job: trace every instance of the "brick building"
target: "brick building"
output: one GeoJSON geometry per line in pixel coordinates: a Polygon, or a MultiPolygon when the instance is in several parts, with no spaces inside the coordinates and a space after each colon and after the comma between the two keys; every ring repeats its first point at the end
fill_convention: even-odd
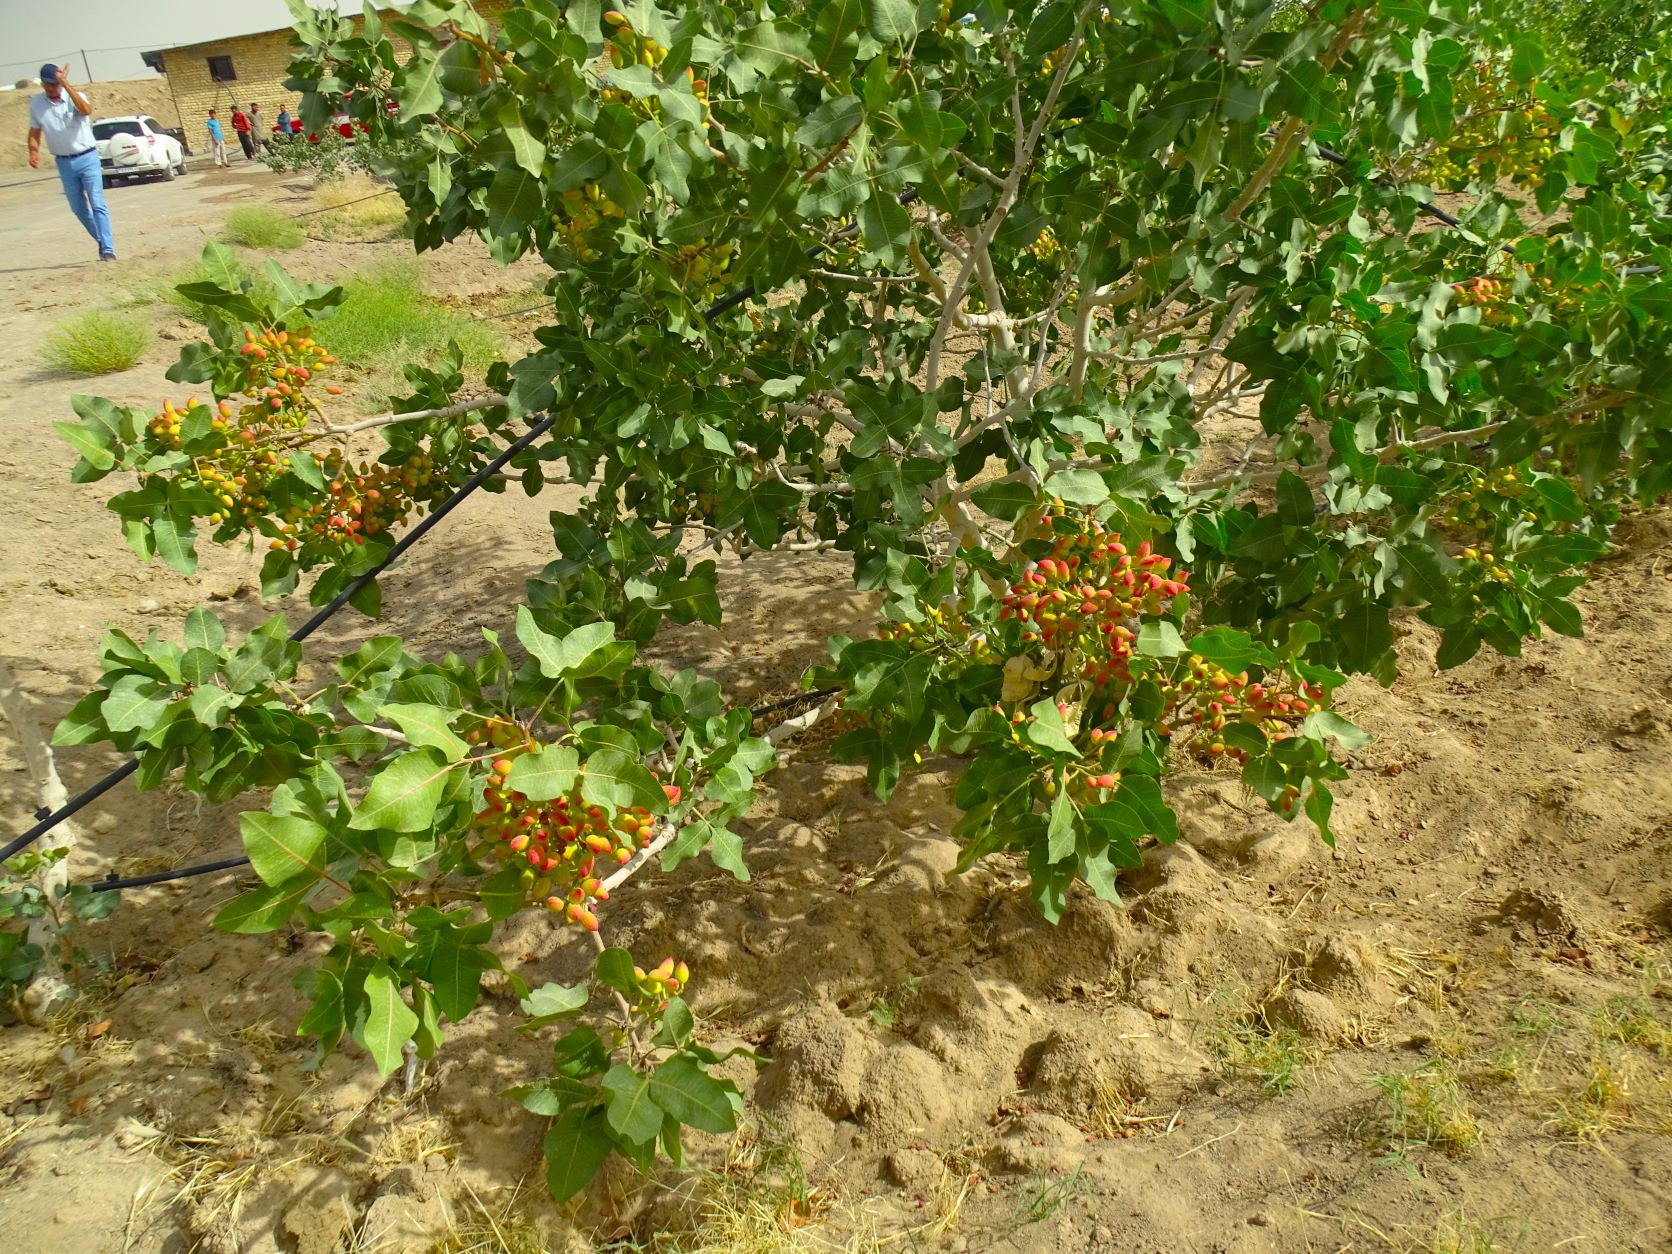
{"type": "MultiPolygon", "coordinates": [[[[265,127],[271,128],[282,104],[288,104],[293,115],[300,101],[284,87],[290,61],[296,50],[292,29],[286,28],[241,34],[144,53],[145,64],[166,77],[181,120],[194,147],[201,148],[206,138],[203,123],[210,108],[218,109],[229,142],[233,138],[226,124],[234,102],[247,109],[252,102],[260,105],[265,127]]],[[[490,17],[507,6],[510,0],[478,0],[476,10],[490,17]]],[[[411,48],[397,33],[387,31],[398,60],[404,62],[411,48]]],[[[382,8],[378,14],[385,19],[400,16],[394,8],[382,8]]],[[[354,30],[360,31],[364,20],[354,17],[354,30]]]]}
{"type": "MultiPolygon", "coordinates": [[[[180,118],[194,148],[203,149],[206,136],[203,124],[211,107],[218,110],[229,143],[233,139],[228,118],[235,103],[247,110],[252,103],[260,104],[264,128],[271,128],[282,104],[295,115],[299,102],[296,94],[285,89],[289,63],[297,50],[290,27],[243,34],[144,53],[142,58],[150,68],[165,75],[180,118]]],[[[404,40],[390,33],[398,58],[404,61],[411,50],[404,40]]],[[[381,10],[382,17],[399,16],[392,10],[381,10]]],[[[356,31],[363,20],[355,18],[356,31]]]]}

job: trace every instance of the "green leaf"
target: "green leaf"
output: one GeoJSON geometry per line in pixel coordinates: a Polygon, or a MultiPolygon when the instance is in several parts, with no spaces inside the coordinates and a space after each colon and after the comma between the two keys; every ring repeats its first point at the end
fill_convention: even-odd
{"type": "Polygon", "coordinates": [[[554,1200],[561,1203],[580,1191],[594,1178],[614,1147],[604,1111],[571,1109],[558,1117],[547,1131],[543,1144],[548,1188],[554,1200]]]}
{"type": "Polygon", "coordinates": [[[53,732],[52,743],[56,746],[69,746],[91,743],[108,738],[109,730],[100,714],[100,709],[107,693],[99,689],[79,699],[53,732]]]}
{"type": "Polygon", "coordinates": [[[449,723],[456,713],[434,705],[392,703],[382,707],[382,712],[403,733],[414,748],[433,748],[439,750],[447,762],[455,762],[467,753],[469,744],[450,728],[449,723]]]}
{"type": "Polygon", "coordinates": [[[520,113],[515,104],[508,99],[499,112],[500,129],[510,143],[518,165],[532,176],[538,177],[543,173],[546,151],[545,145],[533,137],[524,123],[520,113]]]}
{"type": "Polygon", "coordinates": [[[1333,806],[1333,793],[1321,780],[1313,780],[1311,789],[1306,798],[1304,808],[1308,818],[1312,820],[1326,844],[1333,848],[1336,842],[1329,825],[1329,821],[1333,806]]]}
{"type": "Polygon", "coordinates": [[[1330,710],[1318,710],[1308,715],[1303,724],[1302,731],[1304,735],[1318,739],[1326,737],[1336,740],[1349,753],[1370,743],[1373,737],[1346,719],[1330,710]]]}
{"type": "Polygon", "coordinates": [[[419,1018],[402,998],[400,985],[388,963],[378,962],[367,976],[364,987],[367,1009],[366,1020],[355,1036],[371,1055],[379,1074],[388,1076],[403,1063],[403,1047],[419,1026],[419,1018]]]}
{"type": "Polygon", "coordinates": [[[1032,721],[1024,724],[1025,736],[1034,746],[1049,753],[1062,753],[1079,757],[1080,751],[1067,736],[1061,713],[1055,700],[1046,699],[1035,703],[1030,709],[1032,721]]]}
{"type": "Polygon", "coordinates": [[[625,994],[635,994],[639,991],[634,974],[634,964],[630,951],[617,947],[609,947],[600,953],[594,963],[594,975],[605,986],[625,994]]]}
{"type": "Polygon", "coordinates": [[[1026,509],[1038,500],[1038,493],[1026,484],[1018,483],[996,483],[979,488],[972,493],[971,499],[978,508],[996,518],[1013,522],[1026,509]]]}
{"type": "Polygon", "coordinates": [[[424,115],[433,114],[440,110],[444,102],[440,79],[444,66],[440,56],[427,51],[413,56],[394,83],[394,96],[400,103],[398,118],[403,124],[424,115]]]}
{"type": "Polygon", "coordinates": [[[849,94],[822,102],[807,115],[797,130],[795,136],[796,142],[808,148],[819,150],[826,149],[849,136],[864,120],[863,105],[857,96],[849,94]]]}
{"type": "Polygon", "coordinates": [[[206,685],[196,688],[189,699],[189,708],[194,719],[208,727],[221,726],[223,713],[240,699],[219,686],[206,685]]]}
{"type": "Polygon", "coordinates": [[[1074,854],[1077,832],[1075,811],[1066,788],[1060,788],[1050,810],[1047,834],[1047,856],[1052,863],[1059,862],[1074,854]]]}
{"type": "Polygon", "coordinates": [[[459,941],[456,936],[443,934],[438,940],[423,973],[432,985],[437,1006],[450,1021],[459,1022],[473,1010],[479,997],[481,975],[487,971],[497,969],[497,960],[480,946],[459,941]]]}
{"type": "Polygon", "coordinates": [[[653,1140],[660,1130],[664,1113],[652,1097],[649,1077],[624,1064],[617,1064],[605,1075],[600,1087],[606,1095],[606,1113],[610,1127],[628,1142],[641,1143],[653,1140]]]}
{"type": "Polygon", "coordinates": [[[732,1131],[736,1125],[735,1112],[725,1087],[704,1072],[696,1060],[685,1054],[678,1054],[662,1064],[649,1077],[650,1096],[657,1106],[681,1123],[705,1132],[719,1134],[732,1131]]]}
{"type": "Polygon", "coordinates": [[[1452,575],[1455,570],[1455,562],[1446,554],[1423,543],[1413,542],[1399,546],[1396,551],[1399,561],[1397,580],[1401,589],[1410,594],[1413,602],[1445,607],[1452,601],[1452,575]]]}
{"type": "Polygon", "coordinates": [[[1543,622],[1559,634],[1574,638],[1582,638],[1584,634],[1583,619],[1577,607],[1567,600],[1554,597],[1547,597],[1540,601],[1540,616],[1543,622]]]}
{"type": "Polygon", "coordinates": [[[195,528],[189,517],[180,517],[166,513],[160,513],[151,520],[151,538],[156,552],[170,568],[183,575],[195,575],[197,560],[194,546],[195,528]]]}
{"type": "Polygon", "coordinates": [[[528,889],[522,877],[522,870],[515,865],[508,864],[480,884],[478,895],[488,919],[497,921],[508,918],[520,911],[528,898],[528,889]]]}
{"type": "Polygon", "coordinates": [[[490,233],[500,237],[519,237],[542,216],[544,209],[543,190],[540,177],[521,168],[509,167],[500,170],[488,188],[484,201],[488,217],[487,225],[490,233]]]}
{"type": "Polygon", "coordinates": [[[216,653],[204,648],[188,648],[180,658],[180,674],[182,682],[195,687],[211,683],[218,675],[220,658],[216,653]]]}
{"type": "Polygon", "coordinates": [[[580,778],[582,796],[588,803],[618,809],[633,806],[641,806],[654,812],[664,812],[667,807],[667,796],[654,777],[641,761],[617,749],[605,749],[593,753],[585,762],[580,778]]]}
{"type": "Polygon", "coordinates": [[[569,794],[578,775],[579,756],[575,749],[563,745],[549,744],[515,758],[506,783],[533,801],[546,801],[569,794]]]}
{"type": "Polygon", "coordinates": [[[1351,671],[1368,671],[1393,647],[1394,639],[1387,608],[1374,603],[1361,601],[1344,611],[1340,619],[1340,633],[1344,651],[1343,665],[1351,671]]]}
{"type": "Polygon", "coordinates": [[[244,848],[254,870],[265,883],[275,887],[286,884],[300,876],[306,876],[310,882],[321,877],[326,869],[322,854],[327,833],[319,824],[298,816],[282,816],[260,811],[247,811],[239,817],[244,848]]]}
{"type": "Polygon", "coordinates": [[[1233,673],[1237,673],[1254,664],[1270,666],[1276,663],[1276,656],[1270,648],[1256,641],[1248,633],[1225,627],[1215,627],[1199,633],[1189,641],[1188,651],[1233,673]]]}
{"type": "Polygon", "coordinates": [[[219,930],[242,934],[257,934],[275,931],[287,924],[306,895],[314,890],[318,881],[299,879],[280,887],[265,887],[249,891],[235,898],[215,916],[212,925],[219,930]]]}
{"type": "Polygon", "coordinates": [[[677,1046],[685,1044],[693,1035],[695,1024],[694,1019],[686,1003],[677,996],[669,999],[661,1014],[661,1021],[657,1034],[658,1041],[677,1046]]]}
{"type": "Polygon", "coordinates": [[[127,673],[114,682],[100,708],[104,723],[114,732],[125,732],[150,728],[161,716],[170,702],[173,690],[151,677],[127,673]]]}
{"type": "Polygon", "coordinates": [[[520,1030],[533,1030],[578,1013],[586,1007],[591,996],[584,984],[569,986],[549,982],[532,990],[519,1004],[523,1013],[529,1017],[528,1022],[520,1026],[520,1030]]]}
{"type": "Polygon", "coordinates": [[[752,878],[743,857],[741,837],[727,827],[707,823],[710,829],[708,849],[711,861],[719,868],[731,874],[739,881],[746,882],[752,878]]]}
{"type": "Polygon", "coordinates": [[[560,679],[581,668],[584,663],[615,638],[615,626],[606,622],[588,624],[574,629],[564,636],[558,637],[540,627],[527,606],[518,606],[516,636],[547,678],[560,679]]]}
{"type": "Polygon", "coordinates": [[[1309,526],[1314,520],[1316,512],[1311,489],[1305,481],[1291,471],[1286,470],[1281,473],[1275,487],[1279,519],[1284,526],[1309,526]]]}
{"type": "Polygon", "coordinates": [[[1104,478],[1096,471],[1089,469],[1073,469],[1054,473],[1046,479],[1043,490],[1049,495],[1059,497],[1067,503],[1088,506],[1098,505],[1109,499],[1110,491],[1104,478]]]}
{"type": "Polygon", "coordinates": [[[1138,653],[1145,656],[1169,658],[1179,656],[1188,651],[1176,625],[1167,619],[1141,624],[1135,647],[1138,653]]]}
{"type": "Polygon", "coordinates": [[[108,433],[67,421],[55,421],[53,427],[65,441],[96,471],[108,471],[115,466],[115,456],[110,446],[113,441],[108,433]]]}
{"type": "Polygon", "coordinates": [[[880,42],[900,46],[908,44],[917,33],[921,18],[920,7],[917,0],[865,0],[866,21],[871,32],[880,42]]]}
{"type": "Polygon", "coordinates": [[[1050,0],[1032,19],[1028,25],[1023,50],[1023,59],[1029,62],[1039,61],[1048,53],[1065,45],[1073,31],[1075,23],[1075,5],[1068,0],[1050,0]]]}
{"type": "Polygon", "coordinates": [[[394,832],[413,832],[426,830],[430,826],[450,768],[432,748],[408,751],[394,759],[375,776],[365,797],[356,808],[349,825],[354,831],[384,830],[394,832]]]}
{"type": "Polygon", "coordinates": [[[876,189],[860,207],[859,222],[867,248],[874,252],[887,264],[893,264],[906,257],[912,228],[912,221],[908,211],[894,196],[876,189]]]}

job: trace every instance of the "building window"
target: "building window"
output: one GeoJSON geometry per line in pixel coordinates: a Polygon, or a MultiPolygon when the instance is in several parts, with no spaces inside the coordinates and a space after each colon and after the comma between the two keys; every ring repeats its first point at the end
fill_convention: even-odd
{"type": "Polygon", "coordinates": [[[212,82],[235,82],[237,77],[233,65],[231,56],[214,56],[207,58],[210,77],[212,82]]]}

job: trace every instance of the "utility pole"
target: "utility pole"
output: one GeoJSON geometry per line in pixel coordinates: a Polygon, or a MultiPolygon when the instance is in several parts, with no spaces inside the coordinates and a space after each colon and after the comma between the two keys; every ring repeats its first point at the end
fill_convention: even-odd
{"type": "Polygon", "coordinates": [[[84,70],[84,82],[92,83],[92,78],[86,52],[83,48],[83,50],[79,50],[83,60],[84,70]]]}

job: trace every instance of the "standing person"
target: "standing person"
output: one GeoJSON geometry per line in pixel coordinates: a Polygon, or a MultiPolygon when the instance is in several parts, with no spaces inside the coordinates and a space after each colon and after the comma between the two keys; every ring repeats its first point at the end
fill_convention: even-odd
{"type": "Polygon", "coordinates": [[[235,104],[231,121],[246,159],[254,159],[254,150],[251,135],[251,123],[249,117],[235,104]]]}
{"type": "Polygon", "coordinates": [[[259,103],[251,103],[249,116],[254,147],[258,153],[266,144],[268,136],[263,126],[259,103]]]}
{"type": "Polygon", "coordinates": [[[282,101],[276,120],[277,133],[281,139],[288,140],[291,136],[291,120],[287,103],[282,101]]]}
{"type": "Polygon", "coordinates": [[[210,109],[205,123],[210,137],[215,165],[226,168],[229,164],[227,158],[222,129],[215,109],[210,109]]]}
{"type": "Polygon", "coordinates": [[[40,76],[43,92],[31,99],[29,109],[28,153],[30,166],[38,169],[42,139],[53,156],[65,194],[76,217],[98,244],[100,261],[116,260],[111,224],[103,195],[103,176],[90,121],[91,106],[86,97],[68,83],[68,66],[45,65],[41,67],[40,76]]]}

